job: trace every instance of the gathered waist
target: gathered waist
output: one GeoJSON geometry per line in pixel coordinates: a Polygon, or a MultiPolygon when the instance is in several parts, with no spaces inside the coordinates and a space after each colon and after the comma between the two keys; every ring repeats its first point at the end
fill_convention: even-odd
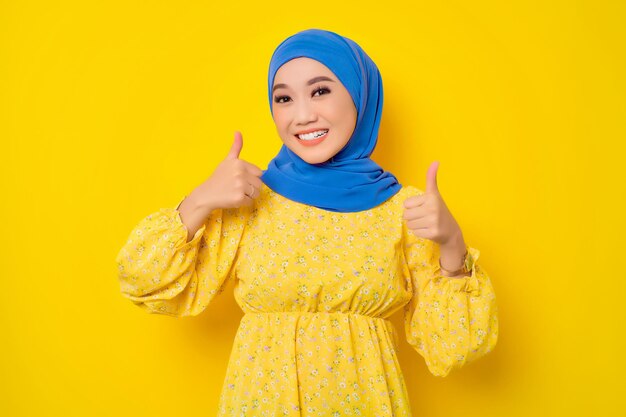
{"type": "Polygon", "coordinates": [[[397,346],[398,342],[398,336],[392,322],[387,318],[371,316],[352,312],[318,312],[285,311],[281,312],[246,312],[241,320],[238,332],[238,337],[245,337],[251,333],[256,334],[262,333],[270,337],[284,337],[294,334],[296,339],[310,336],[312,341],[317,340],[315,335],[319,335],[326,341],[331,340],[335,342],[355,340],[362,338],[374,338],[378,341],[385,339],[397,346]]]}
{"type": "Polygon", "coordinates": [[[390,320],[386,318],[374,316],[371,316],[364,314],[352,312],[317,312],[295,311],[281,311],[279,312],[247,312],[243,315],[250,316],[258,315],[275,316],[319,316],[323,318],[335,316],[335,317],[354,316],[366,319],[377,320],[383,320],[390,323],[390,320]]]}

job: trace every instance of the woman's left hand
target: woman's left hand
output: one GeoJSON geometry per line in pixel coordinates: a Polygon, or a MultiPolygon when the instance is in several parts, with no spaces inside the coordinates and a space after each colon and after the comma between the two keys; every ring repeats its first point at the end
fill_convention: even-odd
{"type": "Polygon", "coordinates": [[[403,217],[407,222],[407,226],[414,235],[434,241],[442,246],[458,244],[459,240],[462,239],[462,233],[458,224],[448,209],[438,189],[436,176],[439,162],[435,161],[430,166],[427,173],[426,186],[425,192],[420,195],[407,198],[404,202],[404,213],[403,217]]]}

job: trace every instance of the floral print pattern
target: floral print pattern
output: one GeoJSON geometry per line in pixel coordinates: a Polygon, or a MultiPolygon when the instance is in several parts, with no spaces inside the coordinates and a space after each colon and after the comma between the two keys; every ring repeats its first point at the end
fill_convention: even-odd
{"type": "Polygon", "coordinates": [[[147,312],[178,317],[199,315],[232,278],[235,282],[235,298],[244,313],[236,334],[219,402],[218,416],[411,416],[408,393],[396,355],[399,336],[388,317],[402,308],[406,340],[423,357],[431,374],[442,377],[493,350],[498,338],[498,316],[494,291],[488,274],[477,262],[480,252],[468,245],[471,276],[458,278],[443,277],[438,270],[439,246],[434,242],[414,236],[402,220],[404,199],[424,192],[412,186],[405,186],[394,196],[373,209],[350,213],[332,212],[287,199],[264,185],[253,206],[214,210],[188,243],[187,231],[176,208],[163,208],[139,221],[116,258],[122,295],[147,312]]]}

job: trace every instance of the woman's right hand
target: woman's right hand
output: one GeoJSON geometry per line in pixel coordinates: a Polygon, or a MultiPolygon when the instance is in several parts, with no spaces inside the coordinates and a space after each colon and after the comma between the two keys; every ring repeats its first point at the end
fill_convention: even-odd
{"type": "Polygon", "coordinates": [[[260,177],[263,173],[262,169],[238,157],[244,144],[242,134],[236,130],[233,144],[227,156],[217,167],[213,173],[208,179],[192,191],[193,198],[201,205],[210,209],[225,208],[236,208],[242,206],[251,206],[255,198],[259,196],[262,183],[260,177]]]}

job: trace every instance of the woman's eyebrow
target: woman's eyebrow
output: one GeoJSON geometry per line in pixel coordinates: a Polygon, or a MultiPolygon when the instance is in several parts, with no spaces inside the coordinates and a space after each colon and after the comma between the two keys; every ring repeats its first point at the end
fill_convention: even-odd
{"type": "MultiPolygon", "coordinates": [[[[335,81],[329,78],[330,77],[323,76],[319,76],[311,79],[307,82],[307,85],[311,85],[317,82],[324,81],[328,81],[333,82],[335,81]]],[[[273,88],[272,92],[279,88],[287,88],[287,86],[288,85],[280,83],[282,84],[275,84],[273,88]]]]}

